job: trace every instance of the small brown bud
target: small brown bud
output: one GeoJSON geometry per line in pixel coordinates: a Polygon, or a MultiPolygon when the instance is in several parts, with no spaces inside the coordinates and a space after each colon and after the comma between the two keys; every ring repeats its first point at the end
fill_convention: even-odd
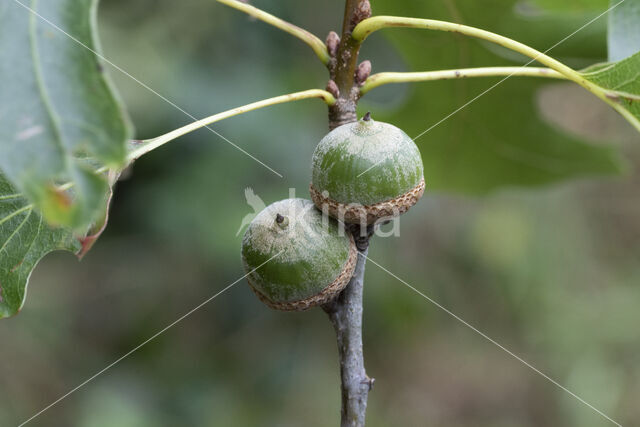
{"type": "Polygon", "coordinates": [[[340,38],[336,32],[332,31],[328,34],[326,41],[326,45],[328,50],[328,52],[331,57],[335,57],[337,53],[338,49],[338,46],[340,42],[340,38]]]}
{"type": "Polygon", "coordinates": [[[371,6],[369,0],[362,0],[359,4],[355,12],[351,18],[350,25],[350,29],[352,32],[356,25],[365,19],[371,17],[372,13],[371,6]]]}
{"type": "Polygon", "coordinates": [[[371,63],[368,59],[358,65],[355,75],[355,80],[358,85],[362,86],[370,75],[372,67],[371,68],[371,63]]]}
{"type": "Polygon", "coordinates": [[[329,80],[326,87],[326,90],[330,93],[336,98],[338,98],[340,94],[340,92],[335,81],[331,80],[329,80]]]}

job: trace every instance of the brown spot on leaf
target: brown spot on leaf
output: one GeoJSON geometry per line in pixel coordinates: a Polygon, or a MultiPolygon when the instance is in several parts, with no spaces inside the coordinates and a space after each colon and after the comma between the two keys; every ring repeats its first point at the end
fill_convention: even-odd
{"type": "Polygon", "coordinates": [[[21,260],[18,264],[14,265],[10,271],[13,273],[21,266],[24,260],[25,259],[21,260]]]}

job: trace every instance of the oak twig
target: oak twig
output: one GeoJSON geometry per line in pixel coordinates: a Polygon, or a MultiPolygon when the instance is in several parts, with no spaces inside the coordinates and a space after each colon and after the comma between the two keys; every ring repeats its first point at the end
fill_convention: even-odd
{"type": "Polygon", "coordinates": [[[351,426],[364,426],[368,394],[374,383],[374,379],[368,377],[365,370],[364,364],[362,334],[363,292],[365,266],[368,249],[367,247],[363,251],[359,250],[357,264],[353,275],[348,285],[336,300],[322,307],[329,316],[336,333],[340,363],[342,404],[341,411],[341,423],[342,427],[351,426]]]}
{"type": "Polygon", "coordinates": [[[360,22],[372,16],[369,0],[346,0],[341,39],[330,67],[330,77],[337,87],[338,95],[336,102],[329,110],[329,128],[333,129],[343,124],[356,121],[356,107],[359,96],[359,88],[355,81],[356,75],[358,55],[361,43],[351,36],[353,31],[360,22]]]}
{"type": "MultiPolygon", "coordinates": [[[[327,312],[336,332],[340,365],[342,402],[341,411],[341,427],[364,427],[368,395],[374,380],[367,376],[364,365],[362,334],[362,326],[364,273],[369,241],[373,228],[369,227],[365,230],[353,226],[350,230],[354,236],[358,249],[358,258],[354,274],[343,292],[333,301],[324,305],[323,309],[327,312]]],[[[326,42],[332,57],[329,63],[330,79],[327,89],[336,97],[336,102],[329,107],[329,128],[333,129],[343,124],[356,121],[356,108],[360,93],[360,86],[368,76],[371,66],[366,62],[358,66],[358,56],[360,44],[350,36],[357,24],[371,15],[369,0],[346,0],[342,32],[338,45],[338,36],[331,32],[326,42]]]]}

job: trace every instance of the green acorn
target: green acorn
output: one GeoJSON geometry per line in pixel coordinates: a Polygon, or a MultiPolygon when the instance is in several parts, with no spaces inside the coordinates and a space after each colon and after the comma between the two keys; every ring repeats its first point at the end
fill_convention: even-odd
{"type": "Polygon", "coordinates": [[[380,220],[387,219],[404,213],[422,197],[425,186],[422,161],[419,150],[411,138],[400,129],[390,124],[372,120],[368,112],[362,120],[340,126],[329,133],[321,140],[314,152],[312,164],[312,182],[310,186],[311,197],[319,210],[327,209],[330,215],[347,223],[361,223],[372,224],[380,220]]]}
{"type": "Polygon", "coordinates": [[[357,257],[357,251],[352,235],[340,229],[337,222],[330,218],[324,218],[311,201],[303,199],[286,199],[270,205],[257,215],[250,224],[244,235],[242,243],[242,257],[249,284],[252,289],[263,302],[272,308],[280,310],[305,310],[313,306],[326,303],[332,299],[347,285],[355,268],[357,257]]]}

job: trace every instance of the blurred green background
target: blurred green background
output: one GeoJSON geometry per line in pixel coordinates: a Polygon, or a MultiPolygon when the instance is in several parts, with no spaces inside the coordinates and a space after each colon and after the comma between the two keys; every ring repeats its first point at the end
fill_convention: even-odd
{"type": "MultiPolygon", "coordinates": [[[[369,256],[624,425],[640,425],[640,203],[637,190],[640,178],[632,166],[640,161],[640,140],[629,125],[594,97],[571,84],[512,78],[417,141],[423,153],[428,190],[421,202],[400,220],[400,237],[374,238],[369,256]],[[630,171],[616,178],[589,177],[553,182],[596,164],[619,149],[630,171]],[[573,166],[535,151],[551,143],[568,148],[557,156],[577,159],[573,166]]],[[[27,303],[19,316],[0,322],[0,425],[17,425],[242,275],[237,230],[243,216],[251,212],[243,192],[250,186],[267,204],[288,197],[290,188],[306,198],[312,150],[326,131],[326,107],[314,99],[258,111],[218,123],[213,128],[285,176],[281,179],[205,129],[189,135],[140,160],[117,187],[109,229],[81,264],[68,254],[50,254],[32,275],[27,303]]],[[[337,351],[332,328],[320,309],[302,313],[273,312],[261,304],[243,281],[31,422],[32,426],[337,426],[340,402],[337,351]]],[[[609,422],[372,264],[366,272],[364,345],[367,370],[376,380],[367,416],[369,426],[609,426],[609,422]]],[[[102,0],[99,21],[105,56],[197,118],[267,97],[326,85],[326,72],[305,44],[210,0],[102,0]]],[[[553,11],[543,8],[553,2],[449,0],[423,2],[372,0],[374,13],[440,18],[486,27],[545,50],[605,9],[606,1],[560,1],[572,6],[553,11]]],[[[518,64],[526,61],[485,44],[453,35],[391,29],[368,39],[361,56],[372,60],[374,72],[518,64]]],[[[361,108],[415,136],[499,80],[487,79],[383,87],[363,97],[361,108]]],[[[153,137],[190,121],[185,115],[114,69],[111,73],[127,104],[139,138],[153,137]]],[[[341,25],[343,1],[257,0],[253,3],[322,37],[341,25]]],[[[550,53],[578,68],[606,59],[606,19],[601,19],[550,53]]]]}

